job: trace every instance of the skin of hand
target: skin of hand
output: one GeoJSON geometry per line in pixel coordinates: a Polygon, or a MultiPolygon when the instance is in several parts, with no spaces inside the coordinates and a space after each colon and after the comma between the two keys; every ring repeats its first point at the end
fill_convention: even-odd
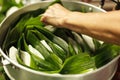
{"type": "Polygon", "coordinates": [[[74,12],[69,10],[65,8],[59,4],[55,4],[51,6],[50,6],[43,15],[41,19],[41,21],[47,24],[50,24],[57,27],[62,28],[66,28],[74,31],[80,33],[85,34],[92,37],[106,42],[115,44],[120,45],[120,11],[114,11],[103,13],[104,12],[88,13],[74,12]]]}
{"type": "Polygon", "coordinates": [[[63,18],[68,15],[71,11],[68,10],[63,7],[59,4],[54,4],[54,5],[49,7],[43,15],[41,19],[41,21],[47,24],[51,24],[55,26],[61,26],[59,25],[63,22],[60,21],[63,21],[63,18]]]}

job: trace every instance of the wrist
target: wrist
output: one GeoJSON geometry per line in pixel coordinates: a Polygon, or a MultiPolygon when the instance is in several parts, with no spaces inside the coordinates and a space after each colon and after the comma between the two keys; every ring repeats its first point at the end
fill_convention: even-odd
{"type": "Polygon", "coordinates": [[[69,12],[66,16],[61,19],[60,26],[65,26],[63,27],[69,28],[73,26],[77,26],[75,25],[80,24],[80,20],[82,20],[82,17],[83,13],[77,12],[69,12]],[[79,18],[80,18],[80,19],[79,20],[79,18]]]}

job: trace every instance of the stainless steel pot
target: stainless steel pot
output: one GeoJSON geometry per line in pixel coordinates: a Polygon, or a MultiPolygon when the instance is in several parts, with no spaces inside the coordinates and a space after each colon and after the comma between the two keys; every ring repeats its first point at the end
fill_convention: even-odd
{"type": "MultiPolygon", "coordinates": [[[[87,73],[83,74],[69,75],[52,74],[49,74],[33,70],[32,70],[21,65],[11,60],[1,48],[0,49],[0,53],[1,53],[3,57],[3,62],[2,60],[4,67],[4,69],[7,74],[10,78],[12,80],[110,80],[114,74],[116,70],[117,66],[117,61],[119,57],[118,57],[114,59],[110,62],[104,66],[92,72],[87,73]]],[[[47,1],[45,2],[41,2],[29,5],[26,5],[28,6],[22,8],[15,12],[11,15],[6,18],[2,23],[0,29],[0,48],[3,43],[4,39],[6,35],[6,33],[9,27],[11,27],[10,25],[16,21],[19,17],[22,14],[29,11],[35,10],[39,8],[43,8],[48,5],[51,1],[47,1]]],[[[81,10],[82,7],[86,8],[87,11],[98,12],[106,12],[100,8],[97,7],[90,4],[77,1],[63,1],[65,7],[71,10],[81,10]]]]}

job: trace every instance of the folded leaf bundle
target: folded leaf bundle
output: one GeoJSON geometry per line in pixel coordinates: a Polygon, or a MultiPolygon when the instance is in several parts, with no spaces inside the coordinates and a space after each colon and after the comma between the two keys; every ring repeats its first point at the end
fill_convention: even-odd
{"type": "MultiPolygon", "coordinates": [[[[2,47],[5,52],[9,53],[10,57],[12,55],[14,58],[9,57],[13,60],[16,61],[20,64],[31,69],[48,73],[70,74],[82,74],[91,71],[93,71],[98,68],[101,67],[106,64],[119,54],[120,50],[120,47],[116,45],[104,43],[100,43],[98,40],[94,39],[90,39],[94,48],[94,49],[88,44],[89,42],[88,41],[90,40],[86,40],[85,36],[82,35],[75,32],[71,31],[67,29],[58,29],[51,25],[53,29],[54,30],[49,30],[48,25],[47,27],[44,23],[40,22],[41,15],[47,8],[47,7],[43,9],[34,10],[36,11],[31,11],[21,15],[21,16],[9,30],[7,34],[3,44],[2,47]],[[12,54],[12,50],[10,49],[14,49],[12,54]]],[[[57,2],[61,4],[60,0],[55,0],[57,1],[52,3],[52,4],[57,2]]]]}

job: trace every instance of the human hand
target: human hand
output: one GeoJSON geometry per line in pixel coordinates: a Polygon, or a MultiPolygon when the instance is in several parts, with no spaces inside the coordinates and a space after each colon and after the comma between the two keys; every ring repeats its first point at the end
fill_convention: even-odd
{"type": "Polygon", "coordinates": [[[68,10],[59,4],[55,4],[51,6],[50,6],[43,15],[41,19],[41,21],[47,24],[50,24],[54,26],[60,26],[64,21],[64,17],[65,19],[66,15],[68,15],[71,11],[68,10]]]}

